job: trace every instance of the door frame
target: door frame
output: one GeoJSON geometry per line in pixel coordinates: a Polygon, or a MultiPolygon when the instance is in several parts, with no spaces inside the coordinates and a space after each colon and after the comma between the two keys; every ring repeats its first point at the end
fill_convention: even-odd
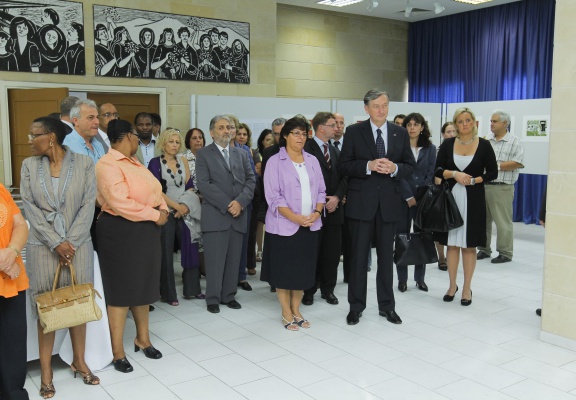
{"type": "Polygon", "coordinates": [[[5,187],[12,186],[11,144],[10,141],[8,89],[27,89],[61,87],[68,87],[69,91],[78,92],[94,92],[135,93],[154,94],[159,95],[159,101],[160,115],[167,115],[167,105],[166,88],[158,87],[143,87],[129,86],[109,85],[77,84],[32,82],[20,81],[4,81],[0,80],[0,137],[2,144],[2,157],[4,181],[5,187]]]}

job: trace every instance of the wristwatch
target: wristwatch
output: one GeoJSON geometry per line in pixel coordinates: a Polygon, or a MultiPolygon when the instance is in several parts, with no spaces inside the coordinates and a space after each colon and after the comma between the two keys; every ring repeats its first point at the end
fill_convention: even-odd
{"type": "Polygon", "coordinates": [[[473,178],[475,177],[471,178],[470,185],[475,185],[476,181],[475,183],[475,178],[473,178]]]}

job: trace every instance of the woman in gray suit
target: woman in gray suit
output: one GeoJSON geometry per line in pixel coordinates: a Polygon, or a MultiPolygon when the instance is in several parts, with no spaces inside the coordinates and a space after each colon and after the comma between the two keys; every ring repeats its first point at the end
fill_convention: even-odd
{"type": "MultiPolygon", "coordinates": [[[[436,159],[436,148],[430,141],[431,134],[425,119],[420,113],[412,113],[404,118],[402,126],[407,129],[410,139],[410,146],[416,161],[416,165],[412,174],[408,177],[402,180],[402,194],[407,206],[405,210],[408,213],[407,218],[400,220],[398,231],[405,233],[410,231],[410,226],[416,215],[417,207],[417,201],[420,200],[418,194],[423,192],[428,184],[432,183],[434,179],[434,170],[436,159]]],[[[424,280],[426,265],[415,265],[414,278],[418,289],[427,292],[428,288],[424,280]]],[[[397,265],[398,281],[398,288],[400,292],[405,292],[407,288],[408,270],[407,265],[397,265]]],[[[416,227],[414,231],[419,231],[416,227]]]]}
{"type": "MultiPolygon", "coordinates": [[[[35,299],[38,295],[51,290],[58,264],[67,267],[71,262],[74,266],[77,283],[93,282],[94,253],[90,233],[90,228],[93,218],[95,199],[95,180],[94,163],[89,157],[74,153],[62,144],[66,135],[65,126],[60,120],[48,117],[37,118],[32,124],[28,136],[33,156],[24,160],[21,172],[21,193],[24,204],[25,214],[30,223],[30,232],[27,244],[27,262],[30,279],[30,293],[33,317],[38,318],[35,299]]],[[[54,331],[43,335],[42,328],[38,322],[39,349],[41,372],[41,384],[40,395],[47,399],[55,396],[55,390],[52,380],[53,376],[51,361],[55,336],[54,331]]],[[[70,328],[70,333],[74,355],[70,367],[75,377],[79,373],[86,385],[97,385],[101,382],[98,377],[92,374],[84,359],[86,332],[86,324],[70,328]]],[[[71,284],[70,270],[63,267],[57,287],[67,286],[71,284]]]]}

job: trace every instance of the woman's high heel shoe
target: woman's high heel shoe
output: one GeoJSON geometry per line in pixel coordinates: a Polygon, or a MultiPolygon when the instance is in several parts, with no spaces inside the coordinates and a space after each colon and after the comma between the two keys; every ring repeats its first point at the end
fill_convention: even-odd
{"type": "Polygon", "coordinates": [[[471,296],[470,299],[466,299],[462,298],[461,301],[461,305],[464,306],[468,306],[472,304],[472,290],[470,291],[471,296]]]}
{"type": "Polygon", "coordinates": [[[129,361],[128,361],[126,357],[123,357],[123,358],[115,360],[112,362],[116,370],[123,373],[129,373],[133,371],[133,368],[129,361]]]}
{"type": "Polygon", "coordinates": [[[90,372],[85,372],[78,370],[74,364],[73,363],[69,366],[74,374],[74,379],[79,373],[82,378],[84,383],[88,385],[99,385],[100,383],[100,379],[96,376],[94,375],[90,372]]]}
{"type": "Polygon", "coordinates": [[[452,302],[454,299],[455,295],[458,291],[458,286],[456,286],[456,289],[453,295],[447,295],[449,294],[444,295],[443,300],[445,302],[452,302]]]}
{"type": "Polygon", "coordinates": [[[50,383],[46,384],[45,385],[42,381],[39,393],[44,399],[49,399],[55,396],[56,391],[52,381],[50,383]]]}
{"type": "Polygon", "coordinates": [[[134,351],[137,352],[141,350],[142,350],[144,354],[147,358],[154,359],[159,359],[163,356],[161,352],[153,347],[152,345],[146,348],[143,348],[139,347],[135,342],[134,345],[134,351]]]}

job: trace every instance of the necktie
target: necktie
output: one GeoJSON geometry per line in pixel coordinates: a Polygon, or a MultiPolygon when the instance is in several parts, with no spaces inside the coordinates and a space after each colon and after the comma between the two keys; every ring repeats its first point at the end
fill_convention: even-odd
{"type": "Polygon", "coordinates": [[[323,145],[323,150],[324,156],[327,162],[329,168],[331,168],[330,159],[330,155],[328,150],[328,146],[325,142],[323,145]]]}
{"type": "Polygon", "coordinates": [[[377,134],[376,145],[378,158],[384,158],[386,153],[385,145],[384,141],[382,137],[382,131],[379,129],[376,130],[377,134]]]}
{"type": "Polygon", "coordinates": [[[229,168],[230,168],[230,164],[229,159],[228,149],[223,149],[223,155],[225,160],[228,167],[229,168]]]}
{"type": "Polygon", "coordinates": [[[335,149],[339,149],[340,143],[339,141],[335,141],[334,144],[334,146],[337,148],[335,149]]]}

